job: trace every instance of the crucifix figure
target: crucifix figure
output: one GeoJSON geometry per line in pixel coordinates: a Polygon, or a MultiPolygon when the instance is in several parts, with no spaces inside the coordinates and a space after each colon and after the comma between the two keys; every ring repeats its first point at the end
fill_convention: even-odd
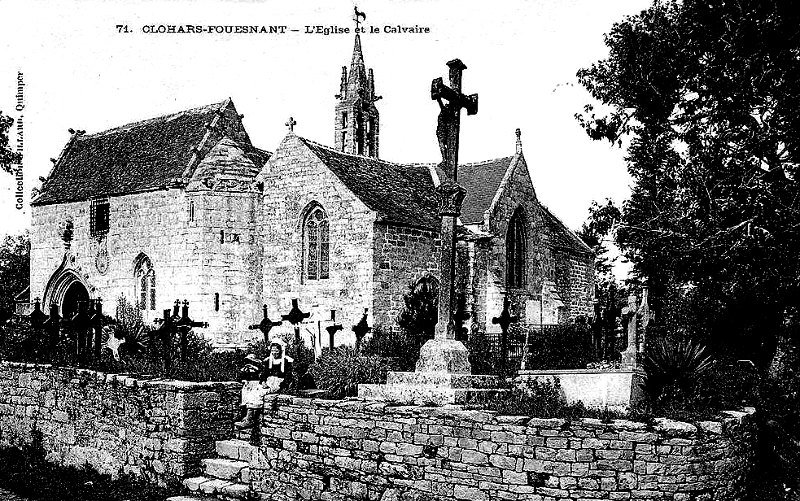
{"type": "Polygon", "coordinates": [[[297,123],[294,119],[291,115],[289,119],[285,124],[289,129],[290,132],[293,132],[294,127],[297,123]]]}
{"type": "Polygon", "coordinates": [[[461,108],[465,108],[470,116],[477,113],[478,94],[468,96],[461,93],[462,72],[467,66],[457,58],[448,62],[450,83],[450,87],[446,86],[441,78],[433,79],[431,86],[431,98],[439,103],[440,111],[436,132],[443,158],[441,165],[445,173],[437,190],[440,200],[439,214],[442,218],[440,237],[441,241],[440,281],[438,315],[434,339],[427,342],[422,348],[416,371],[421,372],[431,372],[470,373],[469,354],[462,342],[456,340],[456,322],[454,316],[456,304],[454,291],[456,242],[456,222],[459,215],[466,190],[457,184],[458,150],[461,108]]]}

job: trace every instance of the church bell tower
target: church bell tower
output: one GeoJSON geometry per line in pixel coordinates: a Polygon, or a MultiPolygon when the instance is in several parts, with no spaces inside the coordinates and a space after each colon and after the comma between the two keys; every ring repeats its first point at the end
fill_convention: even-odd
{"type": "Polygon", "coordinates": [[[378,158],[379,114],[374,102],[382,98],[375,95],[374,77],[372,69],[366,70],[362,53],[360,35],[356,33],[353,53],[349,73],[347,67],[343,65],[339,94],[336,95],[337,101],[335,108],[335,132],[334,145],[337,150],[347,153],[378,158]]]}

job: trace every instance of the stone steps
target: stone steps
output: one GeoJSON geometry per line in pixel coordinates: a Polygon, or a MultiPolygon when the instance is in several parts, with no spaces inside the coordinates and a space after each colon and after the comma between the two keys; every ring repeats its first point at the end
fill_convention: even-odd
{"type": "Polygon", "coordinates": [[[250,493],[250,462],[255,459],[257,448],[242,439],[216,441],[216,451],[219,457],[205,459],[201,461],[203,475],[185,479],[183,483],[192,495],[171,497],[166,501],[209,501],[213,500],[236,501],[247,499],[250,493]]]}

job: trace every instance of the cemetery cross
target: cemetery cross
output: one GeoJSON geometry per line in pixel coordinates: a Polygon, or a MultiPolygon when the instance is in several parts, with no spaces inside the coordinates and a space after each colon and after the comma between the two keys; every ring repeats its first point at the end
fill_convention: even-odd
{"type": "Polygon", "coordinates": [[[332,308],[331,313],[331,317],[330,321],[334,323],[325,328],[329,335],[329,346],[332,351],[334,345],[334,341],[335,333],[343,329],[343,325],[336,323],[336,310],[332,308]]]}
{"type": "MultiPolygon", "coordinates": [[[[507,365],[508,351],[508,331],[510,324],[515,322],[519,319],[517,315],[511,315],[510,308],[510,302],[507,295],[504,297],[503,308],[500,316],[492,318],[492,323],[500,326],[502,334],[501,335],[501,365],[502,369],[505,369],[507,365]]],[[[526,354],[523,352],[523,359],[526,354]]]]}
{"type": "Polygon", "coordinates": [[[253,324],[247,327],[251,330],[260,330],[264,336],[264,340],[265,344],[269,345],[269,334],[272,329],[282,324],[281,322],[272,321],[268,316],[268,307],[265,303],[263,306],[263,317],[259,324],[253,324]]]}
{"type": "Polygon", "coordinates": [[[288,314],[282,314],[282,320],[290,322],[294,327],[294,340],[296,353],[295,356],[299,353],[300,345],[300,323],[311,316],[310,312],[302,312],[299,307],[297,298],[292,298],[292,307],[288,314]]]}

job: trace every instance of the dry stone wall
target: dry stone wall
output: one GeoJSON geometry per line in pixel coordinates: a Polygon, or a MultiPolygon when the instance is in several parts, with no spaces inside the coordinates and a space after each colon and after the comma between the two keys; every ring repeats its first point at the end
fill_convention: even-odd
{"type": "Polygon", "coordinates": [[[738,438],[750,424],[750,413],[730,413],[724,421],[689,424],[661,419],[652,426],[622,420],[608,424],[592,419],[573,421],[498,416],[493,413],[446,408],[396,407],[377,402],[313,400],[278,396],[272,411],[266,412],[262,422],[262,444],[251,464],[251,488],[264,500],[314,499],[337,500],[481,500],[512,499],[536,501],[657,499],[677,501],[730,499],[744,463],[738,438]]]}
{"type": "Polygon", "coordinates": [[[89,464],[100,472],[112,474],[129,473],[162,485],[199,472],[200,460],[214,455],[215,441],[230,437],[239,399],[240,383],[195,383],[167,380],[146,380],[88,370],[19,363],[0,362],[0,446],[19,445],[32,442],[34,430],[41,433],[44,447],[49,459],[65,464],[89,464]]]}

